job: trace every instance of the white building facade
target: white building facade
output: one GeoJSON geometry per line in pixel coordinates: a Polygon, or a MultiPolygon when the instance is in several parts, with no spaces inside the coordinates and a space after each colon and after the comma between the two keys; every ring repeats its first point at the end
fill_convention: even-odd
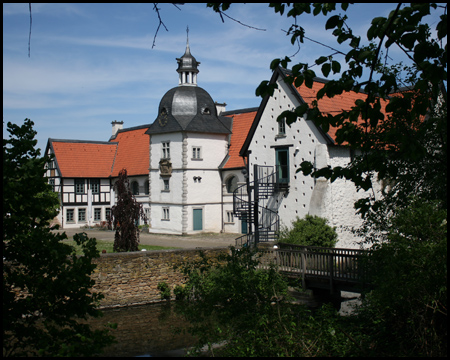
{"type": "Polygon", "coordinates": [[[178,60],[179,85],[169,90],[161,99],[157,117],[146,133],[150,136],[150,160],[149,175],[150,193],[149,197],[150,211],[150,233],[190,234],[200,232],[239,232],[239,227],[232,215],[232,194],[224,193],[225,182],[229,180],[230,176],[223,166],[228,155],[232,133],[232,118],[220,115],[223,105],[214,103],[210,95],[203,89],[197,86],[198,61],[191,55],[188,43],[185,54],[178,60]],[[228,200],[225,206],[224,197],[228,200]]]}
{"type": "MultiPolygon", "coordinates": [[[[277,182],[282,183],[266,203],[267,207],[278,213],[282,225],[289,227],[296,217],[303,218],[306,214],[315,215],[326,218],[330,226],[335,226],[339,239],[336,247],[354,248],[361,239],[355,236],[349,229],[361,225],[361,220],[354,207],[355,201],[366,195],[363,191],[357,192],[356,188],[350,180],[338,179],[332,182],[323,178],[316,179],[297,171],[303,161],[311,161],[316,169],[328,166],[334,167],[339,166],[345,167],[350,163],[354,154],[349,148],[336,145],[332,132],[326,133],[307,118],[300,118],[289,126],[282,122],[277,122],[278,115],[286,110],[292,110],[306,102],[313,100],[314,93],[323,86],[324,81],[317,78],[311,92],[303,86],[297,89],[291,84],[285,82],[286,71],[278,68],[270,81],[279,84],[272,97],[266,97],[262,102],[247,139],[241,151],[241,155],[247,157],[250,179],[255,180],[253,169],[255,164],[262,166],[272,166],[277,173],[277,182]]],[[[342,109],[341,98],[328,99],[338,112],[342,109]]],[[[377,194],[380,186],[375,184],[377,194]]]]}

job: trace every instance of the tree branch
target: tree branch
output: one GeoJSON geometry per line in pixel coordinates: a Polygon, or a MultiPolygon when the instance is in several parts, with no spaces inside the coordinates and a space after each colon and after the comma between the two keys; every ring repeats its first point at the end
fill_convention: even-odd
{"type": "Polygon", "coordinates": [[[28,51],[28,57],[30,57],[30,52],[31,36],[32,20],[31,3],[29,3],[30,22],[29,34],[28,51]]]}
{"type": "Polygon", "coordinates": [[[152,47],[152,50],[156,44],[156,38],[158,33],[161,26],[161,25],[164,26],[165,30],[168,31],[167,27],[166,27],[161,18],[159,11],[160,9],[157,7],[158,3],[153,3],[154,7],[153,9],[157,14],[159,21],[159,23],[156,32],[154,36],[152,47]]]}
{"type": "Polygon", "coordinates": [[[266,29],[257,28],[243,23],[239,21],[238,20],[231,17],[224,12],[222,12],[219,8],[217,11],[219,14],[221,18],[223,23],[224,23],[223,15],[230,19],[231,20],[236,22],[243,26],[253,29],[261,31],[266,31],[266,29]]]}
{"type": "MultiPolygon", "coordinates": [[[[373,62],[371,65],[371,69],[368,82],[368,89],[367,100],[365,104],[365,113],[364,120],[366,125],[365,128],[365,135],[367,138],[368,130],[368,111],[369,103],[372,91],[372,87],[369,85],[372,83],[373,75],[376,66],[383,41],[385,36],[389,36],[388,34],[390,30],[392,24],[402,4],[403,3],[399,3],[385,30],[380,39],[373,62]]],[[[371,187],[373,195],[374,200],[376,199],[375,192],[372,181],[371,182],[371,187]]],[[[366,152],[363,155],[365,161],[368,161],[366,152]]]]}

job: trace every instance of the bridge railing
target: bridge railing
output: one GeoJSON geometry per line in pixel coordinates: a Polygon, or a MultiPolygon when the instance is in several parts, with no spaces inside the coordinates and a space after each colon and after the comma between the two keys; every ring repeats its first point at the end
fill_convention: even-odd
{"type": "Polygon", "coordinates": [[[270,264],[276,265],[279,271],[285,272],[302,278],[303,286],[308,278],[321,279],[329,279],[331,289],[334,282],[339,281],[349,283],[367,282],[369,276],[365,271],[364,261],[370,253],[366,250],[301,246],[286,244],[279,244],[280,249],[268,249],[260,250],[260,268],[269,268],[270,264]]]}

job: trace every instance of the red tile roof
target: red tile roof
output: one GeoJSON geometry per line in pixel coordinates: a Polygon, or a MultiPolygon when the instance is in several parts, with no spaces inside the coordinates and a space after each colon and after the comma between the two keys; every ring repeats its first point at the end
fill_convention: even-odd
{"type": "MultiPolygon", "coordinates": [[[[358,93],[354,91],[349,91],[333,97],[332,98],[324,97],[318,101],[318,109],[324,114],[336,115],[344,110],[348,111],[355,106],[355,101],[359,99],[364,100],[366,99],[367,95],[363,93],[358,93]]],[[[297,92],[299,101],[303,101],[311,106],[313,100],[316,100],[317,92],[324,87],[327,80],[315,78],[311,89],[307,87],[303,84],[297,88],[292,83],[292,90],[297,92]]],[[[248,150],[262,115],[261,108],[266,106],[269,99],[269,95],[266,95],[261,103],[258,117],[254,121],[250,129],[247,139],[245,140],[239,153],[244,157],[248,150]]],[[[283,77],[290,76],[290,72],[279,67],[272,75],[271,83],[276,82],[278,77],[283,77]]],[[[336,140],[336,136],[337,128],[330,126],[328,133],[327,133],[334,143],[336,140]]],[[[386,116],[385,107],[388,103],[381,98],[381,110],[386,116]]],[[[358,123],[362,124],[362,119],[360,118],[358,123]]]]}
{"type": "MultiPolygon", "coordinates": [[[[324,114],[336,115],[340,113],[344,110],[348,111],[355,106],[355,101],[359,99],[364,101],[368,96],[364,93],[358,93],[354,91],[350,91],[335,96],[331,98],[325,96],[318,101],[318,109],[324,114]]],[[[298,92],[306,103],[311,104],[313,100],[316,100],[317,92],[324,87],[325,83],[318,81],[314,81],[313,86],[311,89],[302,84],[301,86],[296,88],[298,92]]],[[[330,126],[328,134],[335,142],[337,128],[330,126]]],[[[385,114],[384,110],[387,103],[383,100],[381,100],[381,111],[385,114]]],[[[363,121],[360,117],[358,122],[360,125],[363,121]]]]}
{"type": "Polygon", "coordinates": [[[239,156],[239,152],[249,132],[251,126],[256,115],[257,111],[252,111],[248,112],[225,115],[233,117],[232,130],[232,135],[231,135],[229,151],[228,150],[229,159],[223,167],[223,169],[228,169],[240,167],[244,167],[245,165],[242,157],[239,156]]]}
{"type": "Polygon", "coordinates": [[[56,161],[62,177],[77,178],[99,178],[116,177],[121,169],[126,167],[128,176],[148,174],[149,162],[149,136],[144,133],[149,128],[147,126],[129,130],[125,129],[118,132],[117,137],[109,142],[102,142],[74,140],[61,140],[49,139],[49,143],[52,147],[54,152],[56,161]]]}
{"type": "Polygon", "coordinates": [[[132,130],[126,130],[119,131],[116,137],[113,141],[118,143],[117,155],[116,155],[111,176],[116,177],[123,168],[126,168],[128,176],[148,174],[149,170],[149,135],[144,134],[148,130],[148,126],[132,130]]]}
{"type": "Polygon", "coordinates": [[[50,139],[59,169],[62,177],[70,177],[74,178],[81,177],[87,178],[106,177],[110,175],[113,162],[117,147],[115,143],[107,144],[109,143],[82,142],[70,140],[54,140],[50,139]]]}

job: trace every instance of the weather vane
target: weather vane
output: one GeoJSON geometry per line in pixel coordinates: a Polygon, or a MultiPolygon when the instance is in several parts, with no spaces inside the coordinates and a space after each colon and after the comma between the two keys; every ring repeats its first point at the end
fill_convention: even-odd
{"type": "Polygon", "coordinates": [[[188,25],[186,30],[187,34],[187,43],[189,43],[189,29],[188,25]]]}

